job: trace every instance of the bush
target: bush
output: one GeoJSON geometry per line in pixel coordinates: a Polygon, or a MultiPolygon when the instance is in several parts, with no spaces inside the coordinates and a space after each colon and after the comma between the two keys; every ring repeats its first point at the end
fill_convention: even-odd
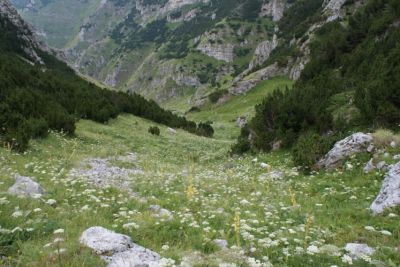
{"type": "Polygon", "coordinates": [[[49,132],[48,130],[49,128],[48,124],[45,119],[41,118],[38,119],[32,118],[28,120],[28,122],[30,129],[31,134],[33,138],[43,138],[47,136],[49,132]]]}
{"type": "Polygon", "coordinates": [[[211,122],[208,122],[204,123],[199,123],[198,128],[197,126],[196,134],[200,136],[208,137],[212,138],[214,134],[214,130],[211,125],[211,122]]]}
{"type": "Polygon", "coordinates": [[[250,132],[248,126],[246,126],[241,129],[241,133],[237,140],[237,141],[231,148],[231,152],[230,150],[231,155],[234,154],[242,155],[243,154],[251,150],[251,145],[249,139],[250,132]]]}
{"type": "Polygon", "coordinates": [[[305,168],[306,171],[312,169],[319,159],[323,157],[329,150],[331,146],[331,142],[330,142],[329,138],[325,138],[314,132],[309,132],[301,135],[296,143],[293,148],[292,153],[293,160],[296,166],[300,166],[305,168]]]}
{"type": "Polygon", "coordinates": [[[150,134],[159,136],[160,134],[160,129],[156,126],[151,126],[148,131],[150,134]]]}
{"type": "Polygon", "coordinates": [[[210,101],[213,103],[217,103],[220,98],[224,95],[228,93],[228,91],[226,90],[220,90],[216,91],[212,93],[208,96],[210,101]]]}

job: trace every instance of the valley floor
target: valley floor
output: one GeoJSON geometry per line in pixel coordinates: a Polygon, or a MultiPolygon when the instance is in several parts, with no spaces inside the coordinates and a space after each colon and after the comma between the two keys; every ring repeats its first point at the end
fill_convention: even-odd
{"type": "Polygon", "coordinates": [[[372,216],[368,208],[379,190],[383,176],[377,174],[365,175],[355,158],[353,170],[304,176],[296,171],[287,152],[257,155],[257,163],[252,157],[230,158],[228,152],[231,140],[201,138],[182,131],[175,132],[161,125],[161,137],[148,134],[149,122],[132,116],[124,115],[106,125],[81,120],[78,126],[76,138],[67,138],[59,134],[52,133],[49,138],[32,142],[31,149],[23,155],[17,155],[1,148],[0,219],[2,266],[103,266],[103,262],[88,249],[79,244],[79,237],[84,230],[93,226],[100,226],[131,236],[133,241],[185,266],[217,266],[222,263],[235,263],[239,266],[303,266],[346,266],[343,247],[348,242],[366,243],[377,250],[371,259],[355,261],[353,266],[370,266],[369,261],[380,266],[398,266],[400,259],[398,250],[400,233],[398,210],[388,216],[372,216]],[[41,199],[35,200],[10,196],[6,191],[14,182],[14,174],[32,177],[48,191],[41,199]],[[172,212],[173,219],[158,217],[149,212],[150,205],[158,205],[172,212]],[[101,167],[106,174],[88,173],[93,159],[108,159],[101,167]],[[229,249],[220,250],[214,243],[215,238],[227,240],[229,249]],[[115,188],[102,188],[93,184],[93,177],[107,180],[105,184],[115,188]],[[61,240],[53,240],[61,235],[53,233],[56,229],[65,229],[61,240]],[[128,169],[129,184],[114,177],[126,175],[128,169]],[[71,174],[82,173],[81,177],[71,174]]]}

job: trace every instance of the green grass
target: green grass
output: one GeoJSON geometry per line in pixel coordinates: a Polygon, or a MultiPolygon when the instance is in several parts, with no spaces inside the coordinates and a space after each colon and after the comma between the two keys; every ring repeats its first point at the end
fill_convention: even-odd
{"type": "Polygon", "coordinates": [[[235,96],[231,97],[228,101],[222,105],[214,104],[215,105],[208,104],[204,107],[201,108],[201,112],[188,113],[188,118],[198,121],[205,121],[210,120],[216,123],[213,126],[217,129],[216,137],[226,139],[235,139],[239,133],[239,129],[235,126],[236,119],[240,116],[245,116],[250,119],[255,113],[255,106],[261,103],[266,96],[277,89],[284,89],[286,85],[290,88],[293,82],[285,77],[277,77],[260,83],[245,95],[235,96]]]}
{"type": "MultiPolygon", "coordinates": [[[[158,138],[146,132],[152,123],[132,116],[124,115],[106,125],[102,125],[87,121],[78,122],[76,138],[67,138],[59,134],[51,133],[48,139],[32,141],[30,150],[22,155],[11,153],[4,149],[0,150],[1,166],[0,179],[0,229],[22,228],[11,234],[0,234],[0,254],[6,256],[1,263],[6,266],[100,266],[105,265],[91,251],[79,245],[79,235],[89,227],[99,225],[131,236],[135,242],[179,263],[185,257],[200,266],[217,266],[218,259],[228,263],[236,263],[240,266],[250,266],[249,257],[261,260],[267,255],[274,266],[345,266],[340,257],[322,254],[310,255],[301,250],[312,244],[321,247],[327,243],[341,248],[348,242],[365,242],[378,250],[372,259],[384,262],[388,266],[397,266],[400,261],[398,249],[400,233],[398,217],[374,216],[367,209],[380,189],[382,174],[363,174],[362,169],[365,159],[355,158],[350,160],[356,168],[352,170],[330,173],[316,173],[311,176],[303,176],[294,169],[289,154],[285,151],[258,155],[258,163],[252,163],[253,157],[231,158],[227,154],[231,142],[194,136],[182,131],[172,133],[160,124],[161,134],[158,138]],[[131,189],[138,195],[130,199],[125,191],[117,188],[101,189],[82,179],[74,180],[68,176],[69,169],[80,165],[83,160],[97,157],[110,158],[128,153],[137,153],[137,160],[131,163],[111,162],[117,166],[128,168],[140,168],[145,173],[133,176],[131,189]],[[21,199],[8,195],[5,190],[13,184],[12,173],[34,177],[47,190],[47,194],[40,200],[21,199]],[[239,243],[243,254],[237,247],[221,252],[210,242],[216,238],[227,239],[231,247],[239,244],[233,226],[236,215],[241,219],[239,243]],[[150,204],[157,204],[173,212],[175,220],[168,222],[154,218],[147,212],[150,204]],[[54,247],[43,247],[55,239],[53,231],[60,228],[65,229],[64,241],[59,247],[67,249],[59,258],[54,247]],[[265,162],[284,173],[283,180],[271,180],[267,171],[260,167],[259,162],[265,162]],[[377,230],[388,230],[392,236],[366,230],[364,226],[372,226],[377,230]],[[187,196],[187,189],[191,185],[197,190],[192,199],[187,196]],[[132,222],[137,223],[138,229],[125,229],[123,225],[132,222]],[[57,203],[54,207],[45,203],[49,199],[55,199],[57,203]],[[11,215],[18,209],[24,214],[16,218],[11,215]],[[168,250],[162,249],[167,244],[168,250]]],[[[363,261],[356,261],[353,266],[371,266],[363,261]]],[[[400,209],[390,211],[400,216],[400,209]]]]}

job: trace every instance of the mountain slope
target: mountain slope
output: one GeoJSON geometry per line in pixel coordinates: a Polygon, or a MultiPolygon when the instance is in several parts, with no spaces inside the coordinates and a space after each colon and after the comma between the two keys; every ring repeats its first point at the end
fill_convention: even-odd
{"type": "MultiPolygon", "coordinates": [[[[308,44],[316,29],[327,22],[347,18],[361,2],[357,1],[331,0],[292,1],[280,0],[253,0],[239,1],[217,0],[159,0],[154,1],[132,0],[109,0],[94,8],[89,8],[89,2],[84,9],[91,10],[74,37],[70,36],[64,44],[68,46],[68,57],[71,64],[82,72],[120,90],[138,92],[161,103],[172,100],[179,101],[186,110],[193,106],[203,106],[208,100],[207,96],[217,92],[224,96],[243,94],[255,87],[258,82],[277,76],[285,75],[297,80],[309,59],[308,44]],[[297,21],[290,18],[297,16],[297,21]]],[[[37,5],[36,11],[21,11],[24,15],[34,23],[33,17],[40,18],[45,9],[37,5]]],[[[52,0],[54,12],[58,1],[52,0]]],[[[79,20],[71,21],[75,28],[79,20]]],[[[61,6],[58,12],[63,12],[61,6]]]]}
{"type": "MultiPolygon", "coordinates": [[[[400,120],[400,49],[398,40],[400,39],[400,4],[394,0],[390,1],[370,0],[352,16],[346,21],[331,21],[318,29],[313,39],[310,43],[309,62],[305,67],[301,77],[295,84],[293,90],[284,92],[277,91],[265,99],[263,103],[256,108],[256,117],[251,121],[249,131],[240,138],[241,142],[250,142],[253,148],[267,150],[271,149],[274,143],[279,141],[290,147],[298,140],[314,142],[306,139],[313,133],[325,136],[325,141],[333,142],[349,131],[360,129],[369,131],[374,128],[383,127],[398,131],[400,120]],[[247,139],[250,132],[251,138],[247,139]]],[[[319,157],[323,155],[325,148],[318,152],[319,157]]],[[[301,151],[305,153],[312,153],[317,151],[301,151]]],[[[321,149],[317,145],[316,150],[321,149]]]]}
{"type": "Polygon", "coordinates": [[[0,140],[9,147],[22,151],[26,149],[29,139],[33,137],[43,137],[47,135],[49,129],[60,131],[72,135],[75,130],[75,122],[81,118],[89,119],[100,122],[106,122],[124,112],[133,114],[174,127],[183,128],[191,132],[203,135],[210,135],[211,126],[202,123],[197,127],[196,123],[187,120],[161,108],[153,101],[148,101],[136,94],[129,94],[101,89],[77,76],[66,64],[49,53],[52,51],[38,41],[29,25],[22,20],[7,0],[0,3],[0,60],[0,127],[0,140]]]}

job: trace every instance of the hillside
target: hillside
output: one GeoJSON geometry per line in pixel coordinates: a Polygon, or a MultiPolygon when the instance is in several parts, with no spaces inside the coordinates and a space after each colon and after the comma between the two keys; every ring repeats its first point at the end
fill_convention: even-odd
{"type": "Polygon", "coordinates": [[[8,0],[1,0],[0,8],[0,266],[59,267],[310,267],[399,267],[400,260],[400,2],[396,0],[243,0],[12,0],[21,14],[40,28],[39,32],[23,20],[8,0]],[[116,87],[111,90],[106,86],[98,87],[104,81],[116,87]],[[65,59],[85,74],[72,69],[65,59]]]}
{"type": "MultiPolygon", "coordinates": [[[[53,16],[58,12],[65,13],[63,1],[46,1],[46,7],[39,0],[30,8],[19,4],[22,16],[47,33],[47,41],[54,37],[51,29],[45,27],[57,27],[59,22],[75,29],[74,35],[60,27],[57,31],[64,34],[67,40],[62,45],[67,51],[68,61],[83,73],[121,90],[137,92],[162,104],[171,100],[177,101],[188,110],[193,106],[202,107],[208,100],[207,96],[212,93],[234,95],[243,94],[252,89],[259,82],[275,76],[285,75],[297,80],[309,57],[307,45],[317,26],[333,20],[340,19],[352,14],[359,2],[343,5],[345,1],[337,0],[326,1],[320,0],[305,1],[265,0],[230,1],[225,0],[145,1],[140,0],[102,1],[100,5],[95,5],[88,1],[78,14],[91,10],[83,22],[73,17],[66,23],[53,16]],[[43,22],[50,11],[55,22],[51,24],[43,22]],[[293,14],[297,17],[292,21],[293,14]]],[[[73,3],[69,4],[74,8],[80,5],[73,3]]]]}
{"type": "Polygon", "coordinates": [[[3,145],[22,152],[27,148],[30,138],[46,137],[50,129],[73,135],[75,130],[75,122],[82,118],[104,123],[122,113],[130,113],[176,128],[182,128],[193,133],[211,136],[212,127],[203,123],[198,125],[161,108],[153,101],[149,101],[138,95],[123,93],[102,89],[84,80],[63,62],[58,59],[61,55],[56,51],[49,48],[37,40],[32,28],[21,19],[16,11],[8,1],[1,1],[0,6],[0,59],[0,111],[0,139],[3,145]]]}

